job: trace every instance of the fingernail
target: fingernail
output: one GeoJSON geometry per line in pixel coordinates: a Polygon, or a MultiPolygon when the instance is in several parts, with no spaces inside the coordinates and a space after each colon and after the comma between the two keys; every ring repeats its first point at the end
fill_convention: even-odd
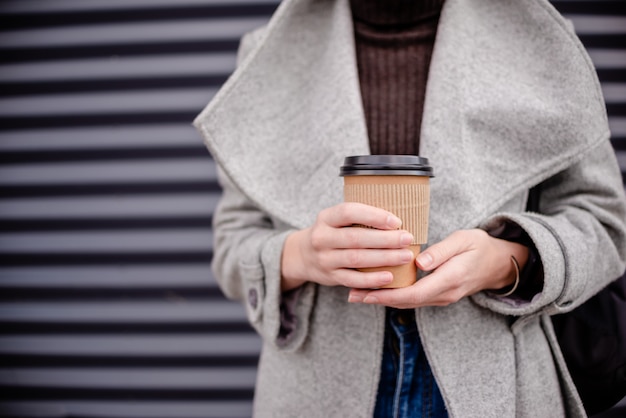
{"type": "Polygon", "coordinates": [[[401,245],[408,245],[412,243],[413,241],[413,235],[412,235],[409,233],[403,233],[400,239],[401,245]]]}
{"type": "Polygon", "coordinates": [[[350,294],[348,300],[349,303],[361,303],[363,299],[361,296],[357,295],[350,294]]]}
{"type": "Polygon", "coordinates": [[[413,259],[413,253],[409,250],[405,250],[407,251],[403,251],[401,258],[401,262],[406,263],[408,263],[412,261],[413,259]]]}
{"type": "Polygon", "coordinates": [[[379,299],[375,296],[368,295],[363,299],[363,303],[367,303],[374,304],[379,302],[379,299]]]}
{"type": "Polygon", "coordinates": [[[430,266],[433,262],[432,256],[428,253],[422,253],[417,257],[417,261],[422,268],[426,269],[430,267],[430,266]]]}
{"type": "Polygon", "coordinates": [[[387,271],[383,272],[381,272],[380,279],[381,284],[383,285],[388,284],[392,282],[394,278],[392,273],[387,271]]]}
{"type": "Polygon", "coordinates": [[[402,225],[402,221],[397,217],[393,215],[389,215],[387,218],[387,226],[393,229],[398,229],[402,225]]]}

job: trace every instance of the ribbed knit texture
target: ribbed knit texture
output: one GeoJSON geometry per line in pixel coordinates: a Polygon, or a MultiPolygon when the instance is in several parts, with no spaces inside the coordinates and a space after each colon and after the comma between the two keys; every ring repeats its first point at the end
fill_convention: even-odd
{"type": "Polygon", "coordinates": [[[438,22],[443,0],[351,0],[351,4],[354,22],[358,69],[362,96],[372,154],[419,154],[419,142],[422,114],[428,73],[438,22]]]}

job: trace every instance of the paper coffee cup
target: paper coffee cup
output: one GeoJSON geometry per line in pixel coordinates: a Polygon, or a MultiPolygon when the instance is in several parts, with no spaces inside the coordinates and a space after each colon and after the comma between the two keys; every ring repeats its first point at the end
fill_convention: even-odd
{"type": "Polygon", "coordinates": [[[410,155],[366,155],[346,157],[340,171],[340,175],[344,177],[344,201],[349,202],[357,202],[381,208],[391,212],[402,220],[401,228],[407,230],[415,237],[409,248],[414,254],[412,261],[404,265],[396,266],[384,266],[373,268],[359,269],[363,271],[390,271],[394,277],[394,281],[384,288],[395,288],[409,286],[417,281],[417,270],[415,259],[421,250],[421,245],[426,243],[428,239],[428,223],[430,196],[429,182],[434,173],[426,158],[410,155]]]}

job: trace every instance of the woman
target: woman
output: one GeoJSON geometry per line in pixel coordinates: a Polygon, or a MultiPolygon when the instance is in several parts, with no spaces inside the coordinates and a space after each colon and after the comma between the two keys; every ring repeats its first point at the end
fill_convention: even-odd
{"type": "MultiPolygon", "coordinates": [[[[379,102],[394,116],[394,101],[374,95],[379,79],[367,84],[367,46],[360,37],[379,25],[373,12],[374,22],[361,21],[361,2],[345,0],[284,0],[266,27],[243,38],[237,70],[195,122],[218,164],[224,195],[215,214],[214,272],[226,295],[244,302],[251,323],[263,338],[254,408],[257,416],[416,416],[487,417],[585,416],[559,350],[548,315],[571,310],[623,272],[626,255],[626,205],[620,174],[610,142],[603,99],[592,64],[572,30],[546,0],[447,0],[427,22],[392,21],[395,30],[433,25],[437,36],[429,50],[426,40],[416,63],[429,75],[401,102],[411,108],[416,117],[383,118],[383,135],[373,132],[378,116],[371,106],[379,102]],[[411,122],[407,142],[400,147],[428,158],[436,171],[431,186],[429,244],[417,261],[420,270],[431,273],[406,289],[371,290],[390,280],[387,273],[360,273],[355,267],[400,264],[406,255],[406,235],[395,215],[364,205],[342,204],[342,184],[337,172],[345,156],[392,150],[390,128],[411,122]],[[524,212],[529,188],[541,184],[541,214],[524,212]],[[393,367],[411,363],[415,368],[409,379],[393,367]],[[395,330],[399,323],[411,330],[411,341],[395,330]],[[406,103],[423,94],[423,107],[406,103]],[[367,224],[374,229],[350,228],[354,224],[367,224]],[[403,345],[394,355],[393,344],[403,345]]],[[[410,62],[400,69],[408,75],[412,68],[410,62]]],[[[396,68],[392,65],[384,73],[388,78],[396,68]]]]}

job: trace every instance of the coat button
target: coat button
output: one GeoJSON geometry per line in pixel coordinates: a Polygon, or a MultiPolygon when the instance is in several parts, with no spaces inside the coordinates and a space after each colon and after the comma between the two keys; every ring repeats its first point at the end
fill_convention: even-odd
{"type": "Polygon", "coordinates": [[[248,293],[248,302],[250,306],[254,309],[256,309],[258,305],[258,293],[256,289],[250,289],[248,293]]]}

